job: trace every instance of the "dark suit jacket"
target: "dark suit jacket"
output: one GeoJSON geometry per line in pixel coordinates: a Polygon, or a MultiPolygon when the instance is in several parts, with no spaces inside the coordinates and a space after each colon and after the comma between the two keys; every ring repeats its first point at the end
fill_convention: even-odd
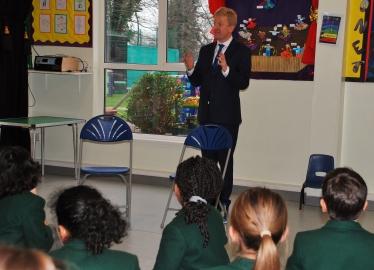
{"type": "Polygon", "coordinates": [[[363,229],[359,223],[352,221],[341,221],[329,220],[323,228],[311,231],[301,232],[296,235],[293,251],[287,262],[286,270],[301,269],[306,270],[310,269],[317,270],[343,270],[347,269],[362,270],[374,269],[374,235],[363,229]]]}
{"type": "Polygon", "coordinates": [[[225,265],[214,267],[203,269],[206,270],[232,270],[230,269],[251,270],[254,265],[254,261],[246,258],[240,257],[238,257],[232,262],[226,265],[225,265]]]}
{"type": "Polygon", "coordinates": [[[80,240],[76,239],[72,239],[67,243],[60,249],[49,252],[49,255],[52,257],[75,264],[82,270],[92,270],[115,269],[137,270],[140,269],[137,256],[121,251],[112,250],[104,249],[103,253],[98,255],[94,255],[91,251],[86,251],[85,244],[80,240]]]}
{"type": "Polygon", "coordinates": [[[204,238],[196,224],[194,223],[187,225],[185,221],[185,215],[182,213],[178,214],[164,229],[154,269],[157,270],[178,269],[200,269],[213,266],[221,265],[229,263],[229,258],[224,246],[227,242],[227,238],[224,229],[222,217],[218,210],[208,204],[209,209],[208,220],[209,241],[207,247],[203,248],[204,238]]]}
{"type": "Polygon", "coordinates": [[[45,225],[45,214],[44,209],[45,203],[44,199],[28,191],[23,191],[25,192],[5,197],[0,200],[0,244],[2,243],[31,248],[39,249],[45,251],[49,251],[54,242],[51,228],[45,225]]]}
{"type": "Polygon", "coordinates": [[[193,72],[189,78],[192,85],[196,86],[200,86],[200,99],[198,111],[198,121],[202,123],[205,119],[208,111],[213,122],[217,124],[237,124],[241,123],[241,114],[239,92],[243,89],[248,88],[251,70],[251,50],[244,45],[233,39],[224,54],[228,65],[230,69],[228,76],[226,78],[223,76],[221,66],[218,65],[214,74],[211,71],[216,43],[212,43],[204,46],[200,49],[199,57],[196,64],[193,72]]]}

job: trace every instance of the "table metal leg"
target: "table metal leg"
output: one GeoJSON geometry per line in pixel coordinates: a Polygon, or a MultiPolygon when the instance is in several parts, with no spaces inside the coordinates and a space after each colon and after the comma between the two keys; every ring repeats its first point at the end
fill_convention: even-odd
{"type": "Polygon", "coordinates": [[[31,156],[35,161],[35,152],[36,136],[36,131],[35,127],[31,127],[29,128],[30,140],[30,152],[31,156]]]}
{"type": "Polygon", "coordinates": [[[42,171],[42,176],[44,176],[44,172],[45,158],[45,129],[43,126],[41,129],[41,155],[42,171]]]}
{"type": "Polygon", "coordinates": [[[77,160],[78,144],[78,131],[77,124],[72,124],[73,139],[74,157],[74,165],[75,179],[77,179],[78,168],[77,164],[77,160]]]}

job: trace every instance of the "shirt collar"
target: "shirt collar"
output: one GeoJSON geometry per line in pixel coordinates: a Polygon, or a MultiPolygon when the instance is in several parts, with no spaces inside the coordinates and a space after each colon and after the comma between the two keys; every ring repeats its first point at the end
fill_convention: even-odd
{"type": "Polygon", "coordinates": [[[221,43],[217,41],[217,45],[222,44],[226,45],[225,46],[224,48],[227,48],[233,39],[232,35],[230,38],[230,39],[223,43],[221,43]]]}

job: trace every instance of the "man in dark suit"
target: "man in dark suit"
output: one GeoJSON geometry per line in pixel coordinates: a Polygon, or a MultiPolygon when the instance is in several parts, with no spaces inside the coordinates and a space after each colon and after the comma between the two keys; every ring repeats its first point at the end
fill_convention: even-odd
{"type": "Polygon", "coordinates": [[[354,171],[348,168],[338,168],[326,174],[322,187],[322,193],[321,206],[323,212],[328,212],[330,220],[322,228],[315,230],[297,233],[295,238],[293,251],[287,262],[286,270],[316,270],[326,270],[337,269],[341,270],[350,269],[361,270],[374,269],[374,234],[367,231],[357,222],[357,218],[368,207],[367,196],[367,187],[364,181],[360,175],[354,171]]]}
{"type": "MultiPolygon", "coordinates": [[[[234,10],[223,7],[214,12],[214,36],[217,41],[204,46],[200,50],[199,56],[196,65],[194,65],[194,59],[191,51],[186,54],[184,60],[187,70],[188,78],[192,85],[196,86],[200,86],[200,99],[198,111],[198,118],[199,124],[217,124],[225,127],[230,133],[232,137],[232,148],[228,163],[225,177],[223,190],[220,197],[221,203],[228,208],[231,202],[229,198],[232,192],[233,180],[233,156],[238,136],[239,126],[242,121],[241,117],[240,100],[239,96],[240,90],[248,88],[251,69],[251,50],[231,37],[237,23],[237,16],[234,10]]],[[[202,156],[218,161],[222,170],[224,167],[227,155],[227,150],[215,151],[210,151],[202,150],[202,156]]]]}

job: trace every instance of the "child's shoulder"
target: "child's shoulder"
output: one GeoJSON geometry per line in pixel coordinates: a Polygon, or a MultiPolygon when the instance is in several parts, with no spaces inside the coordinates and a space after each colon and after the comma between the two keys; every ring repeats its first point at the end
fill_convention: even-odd
{"type": "Polygon", "coordinates": [[[29,191],[23,191],[23,192],[7,196],[1,199],[1,201],[3,204],[10,203],[14,203],[26,205],[29,205],[33,203],[42,204],[44,205],[45,204],[45,200],[41,197],[29,191]]]}

